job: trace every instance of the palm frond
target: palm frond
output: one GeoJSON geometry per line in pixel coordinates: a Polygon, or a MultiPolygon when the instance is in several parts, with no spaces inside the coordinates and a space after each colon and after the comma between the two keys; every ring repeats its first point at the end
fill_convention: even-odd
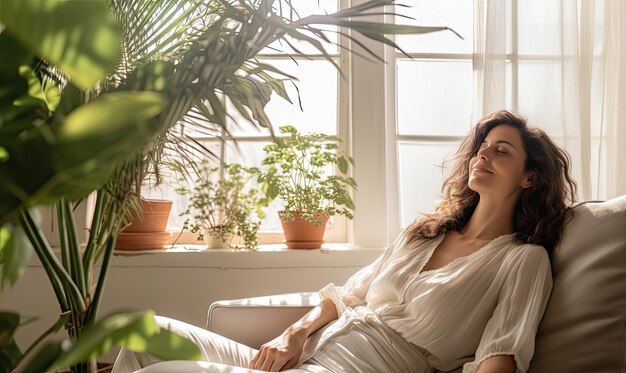
{"type": "MultiPolygon", "coordinates": [[[[167,142],[173,139],[166,134],[176,134],[183,139],[187,133],[218,137],[228,133],[227,122],[245,121],[260,129],[268,129],[274,137],[272,125],[264,109],[273,92],[289,102],[293,102],[285,88],[285,81],[290,81],[295,85],[295,77],[256,59],[260,52],[267,48],[289,57],[312,58],[298,46],[307,45],[312,48],[340,71],[336,59],[328,51],[328,45],[336,45],[340,48],[348,48],[328,37],[333,33],[344,36],[362,49],[355,54],[368,59],[382,60],[380,56],[371,51],[361,39],[346,31],[351,30],[369,39],[381,42],[401,50],[386,34],[422,33],[449,30],[445,27],[424,27],[386,24],[357,20],[364,15],[398,15],[393,12],[385,12],[383,7],[393,4],[395,0],[373,0],[332,14],[301,16],[290,1],[276,3],[272,0],[110,0],[111,6],[123,29],[122,56],[117,72],[110,78],[114,86],[119,86],[153,61],[166,61],[172,70],[164,89],[170,100],[169,108],[160,116],[157,137],[145,159],[151,166],[143,170],[159,181],[158,167],[167,161],[158,155],[168,146],[188,146],[185,142],[167,142]],[[239,116],[236,121],[225,107],[225,99],[239,116]],[[288,54],[275,48],[276,44],[290,47],[288,54]]],[[[296,85],[297,99],[300,104],[299,92],[296,85]]]]}

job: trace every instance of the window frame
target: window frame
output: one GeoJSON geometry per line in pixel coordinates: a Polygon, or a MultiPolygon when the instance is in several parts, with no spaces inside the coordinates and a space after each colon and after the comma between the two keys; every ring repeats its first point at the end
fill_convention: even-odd
{"type": "MultiPolygon", "coordinates": [[[[348,52],[338,46],[337,53],[327,53],[338,64],[345,75],[341,77],[338,70],[337,88],[337,135],[343,140],[339,145],[338,150],[351,155],[349,119],[350,115],[348,106],[350,101],[349,96],[350,92],[348,87],[351,79],[350,75],[347,71],[348,52]]],[[[324,240],[330,243],[348,243],[350,225],[347,218],[339,215],[331,217],[327,225],[324,240]]],[[[244,136],[227,136],[224,127],[219,135],[223,138],[193,137],[204,142],[211,142],[220,143],[220,159],[214,160],[221,165],[226,157],[225,150],[225,141],[250,142],[256,142],[271,141],[273,137],[264,135],[244,136]]],[[[293,59],[297,61],[316,60],[326,59],[322,53],[309,54],[305,57],[288,56],[276,53],[260,54],[256,58],[267,60],[278,60],[285,61],[293,59]]],[[[258,245],[283,243],[284,236],[281,229],[277,230],[260,230],[257,234],[258,245]]],[[[169,229],[172,236],[170,244],[198,244],[195,233],[169,229]]],[[[350,0],[337,0],[338,9],[343,9],[349,6],[350,0]]],[[[339,45],[345,45],[347,38],[339,36],[339,45]]]]}

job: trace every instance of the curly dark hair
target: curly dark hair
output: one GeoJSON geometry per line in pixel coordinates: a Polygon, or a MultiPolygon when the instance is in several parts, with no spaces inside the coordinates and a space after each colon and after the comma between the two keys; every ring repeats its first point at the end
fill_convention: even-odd
{"type": "Polygon", "coordinates": [[[477,154],[482,142],[494,127],[504,124],[514,127],[519,131],[527,156],[525,168],[530,174],[533,185],[523,191],[515,208],[514,225],[516,242],[542,245],[550,255],[560,240],[564,226],[568,218],[569,208],[576,198],[576,185],[570,174],[570,159],[567,153],[553,142],[543,130],[528,124],[524,117],[508,111],[500,110],[487,115],[479,121],[470,133],[466,136],[452,160],[456,162],[451,173],[442,186],[442,200],[433,213],[427,214],[417,219],[409,228],[408,234],[411,241],[423,238],[431,238],[449,231],[460,231],[470,219],[479,201],[479,194],[468,187],[470,159],[477,154]]]}

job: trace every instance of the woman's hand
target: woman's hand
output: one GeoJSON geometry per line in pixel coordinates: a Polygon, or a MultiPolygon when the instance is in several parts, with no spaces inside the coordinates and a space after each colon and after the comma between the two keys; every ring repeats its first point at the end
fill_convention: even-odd
{"type": "Polygon", "coordinates": [[[262,345],[259,351],[250,362],[249,367],[251,369],[276,372],[294,367],[297,363],[302,353],[304,344],[307,338],[305,330],[294,332],[288,329],[280,336],[269,342],[262,345]]]}
{"type": "Polygon", "coordinates": [[[306,339],[313,333],[330,322],[338,318],[336,307],[331,299],[325,299],[310,311],[298,321],[291,326],[280,336],[262,346],[259,351],[250,362],[249,368],[265,371],[271,371],[276,372],[294,367],[298,362],[301,356],[306,339]]]}

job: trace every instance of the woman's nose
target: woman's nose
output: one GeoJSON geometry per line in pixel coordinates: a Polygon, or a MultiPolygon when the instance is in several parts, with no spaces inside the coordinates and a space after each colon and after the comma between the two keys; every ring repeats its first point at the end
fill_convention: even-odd
{"type": "Polygon", "coordinates": [[[487,152],[487,149],[490,148],[486,146],[480,149],[479,150],[477,154],[480,159],[487,160],[489,159],[487,152]]]}

